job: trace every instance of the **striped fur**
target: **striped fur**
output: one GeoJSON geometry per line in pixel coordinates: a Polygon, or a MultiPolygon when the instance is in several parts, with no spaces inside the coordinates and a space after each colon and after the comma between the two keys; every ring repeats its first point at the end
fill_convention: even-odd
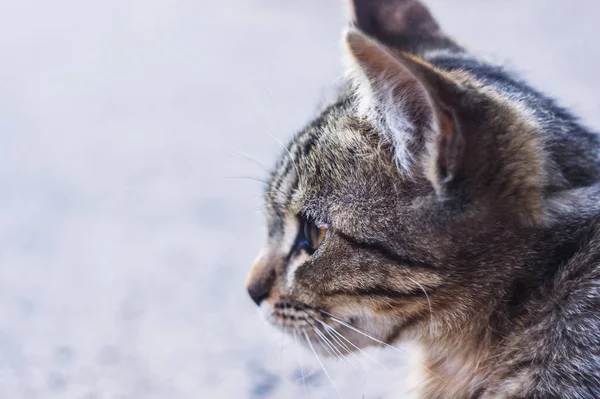
{"type": "Polygon", "coordinates": [[[575,117],[506,69],[475,57],[445,34],[424,6],[417,0],[353,0],[353,26],[345,37],[349,66],[348,81],[339,90],[338,97],[289,143],[274,169],[266,195],[269,238],[248,278],[248,289],[276,326],[316,338],[327,324],[361,348],[374,342],[338,321],[343,320],[389,344],[409,339],[423,346],[424,369],[429,370],[419,394],[425,398],[600,398],[600,202],[598,136],[581,125],[575,117]],[[312,255],[296,250],[303,222],[310,220],[329,226],[325,240],[312,255]]]}

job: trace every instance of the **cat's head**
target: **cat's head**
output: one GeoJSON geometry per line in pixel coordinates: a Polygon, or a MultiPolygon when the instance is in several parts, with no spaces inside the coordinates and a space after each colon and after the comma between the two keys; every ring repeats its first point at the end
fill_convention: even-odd
{"type": "Polygon", "coordinates": [[[543,193],[549,183],[548,164],[539,142],[538,127],[523,106],[506,98],[463,71],[442,71],[417,56],[419,47],[434,50],[436,45],[445,46],[444,51],[464,51],[441,32],[436,22],[418,1],[398,0],[352,1],[353,24],[343,35],[348,61],[348,85],[342,90],[340,96],[291,141],[276,165],[266,194],[268,238],[248,277],[247,290],[274,325],[318,341],[320,334],[345,339],[360,347],[376,342],[365,335],[390,343],[406,334],[440,336],[453,329],[459,329],[489,301],[493,301],[495,291],[505,289],[520,263],[507,261],[521,231],[544,221],[543,193]],[[396,40],[415,52],[404,52],[392,44],[396,40]]]}

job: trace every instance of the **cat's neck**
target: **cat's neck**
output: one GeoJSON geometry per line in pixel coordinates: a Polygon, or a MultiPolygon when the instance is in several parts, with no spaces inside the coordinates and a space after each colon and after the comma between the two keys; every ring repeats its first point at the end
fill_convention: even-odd
{"type": "Polygon", "coordinates": [[[539,304],[544,302],[544,294],[552,289],[552,283],[562,269],[585,245],[590,232],[600,219],[600,186],[575,189],[549,197],[549,218],[546,226],[534,229],[527,229],[515,235],[512,250],[504,250],[482,255],[481,262],[496,262],[500,268],[509,264],[514,274],[510,283],[497,287],[495,298],[479,297],[471,311],[465,310],[463,318],[460,322],[447,320],[438,321],[439,327],[422,334],[420,341],[424,354],[424,363],[427,380],[425,397],[477,397],[478,390],[496,368],[505,343],[511,337],[522,333],[527,327],[528,321],[536,316],[539,304]],[[453,387],[454,392],[448,392],[448,387],[453,387]]]}

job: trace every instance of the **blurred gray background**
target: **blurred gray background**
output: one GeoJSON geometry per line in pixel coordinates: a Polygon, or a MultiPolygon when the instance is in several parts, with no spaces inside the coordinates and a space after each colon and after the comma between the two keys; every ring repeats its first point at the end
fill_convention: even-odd
{"type": "MultiPolygon", "coordinates": [[[[82,1],[0,0],[0,355],[0,399],[37,398],[103,399],[108,398],[403,398],[406,355],[374,349],[362,363],[324,362],[339,392],[338,396],[311,354],[264,324],[243,288],[245,274],[264,237],[261,182],[235,177],[266,178],[265,170],[236,151],[271,166],[283,142],[306,123],[326,95],[328,86],[340,76],[339,45],[344,19],[341,0],[126,0],[82,1]],[[376,366],[375,359],[392,371],[376,366]]],[[[519,70],[536,85],[574,109],[591,126],[600,127],[600,51],[597,44],[600,3],[594,0],[429,0],[428,4],[447,31],[476,51],[519,70]]]]}

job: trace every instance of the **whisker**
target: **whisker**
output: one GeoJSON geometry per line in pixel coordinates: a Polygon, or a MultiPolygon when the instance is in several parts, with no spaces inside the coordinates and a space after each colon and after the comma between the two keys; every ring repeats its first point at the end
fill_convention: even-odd
{"type": "Polygon", "coordinates": [[[391,372],[391,370],[371,356],[364,351],[349,340],[349,339],[339,332],[332,327],[328,325],[322,321],[317,319],[314,319],[324,324],[322,325],[328,330],[337,335],[357,350],[366,357],[372,361],[379,366],[385,369],[386,371],[391,372]]]}
{"type": "MultiPolygon", "coordinates": [[[[334,329],[326,324],[327,323],[322,322],[325,329],[325,330],[329,336],[343,348],[348,354],[352,356],[360,363],[364,370],[365,369],[366,369],[364,362],[338,337],[332,333],[335,333],[339,335],[342,335],[343,338],[348,339],[334,329]]],[[[359,347],[357,349],[360,351],[359,347]]]]}
{"type": "Polygon", "coordinates": [[[423,286],[419,283],[413,279],[407,276],[406,277],[407,279],[412,282],[419,286],[425,295],[428,303],[429,311],[429,330],[430,338],[433,339],[432,320],[433,315],[431,303],[430,298],[427,292],[423,286]]]}
{"type": "MultiPolygon", "coordinates": [[[[321,310],[319,311],[330,316],[333,320],[346,327],[384,346],[391,349],[400,354],[405,355],[407,354],[403,352],[397,348],[382,341],[378,339],[373,337],[366,333],[342,320],[325,311],[321,310]]],[[[424,369],[430,373],[432,377],[437,379],[441,379],[437,374],[423,364],[424,369]]]]}
{"type": "MultiPolygon", "coordinates": [[[[327,339],[321,331],[308,319],[307,320],[307,321],[311,326],[320,339],[324,344],[327,351],[329,353],[338,360],[341,358],[338,354],[339,351],[338,351],[336,347],[332,346],[331,342],[327,339]]],[[[343,358],[343,354],[340,353],[340,354],[343,358]]]]}
{"type": "Polygon", "coordinates": [[[280,367],[283,375],[284,366],[283,363],[283,353],[284,341],[285,331],[282,327],[281,329],[281,333],[280,352],[280,367]]]}
{"type": "Polygon", "coordinates": [[[293,336],[295,343],[297,347],[297,354],[299,366],[300,366],[301,376],[303,387],[305,397],[308,397],[306,385],[304,368],[302,362],[300,350],[296,333],[297,329],[296,328],[291,332],[293,332],[293,336]]]}
{"type": "MultiPolygon", "coordinates": [[[[357,327],[353,326],[330,313],[320,309],[315,309],[323,314],[327,315],[334,321],[374,341],[386,347],[387,347],[404,356],[406,353],[368,334],[357,327]]],[[[304,311],[309,317],[319,323],[328,331],[330,331],[345,341],[365,356],[381,367],[390,372],[392,371],[380,362],[375,359],[349,340],[349,339],[328,324],[321,320],[304,311]]],[[[430,375],[432,378],[439,379],[441,378],[432,370],[423,364],[422,366],[430,375]]]]}
{"type": "MultiPolygon", "coordinates": [[[[310,318],[316,321],[322,325],[329,334],[329,331],[337,335],[365,356],[371,360],[376,364],[380,366],[390,372],[392,371],[385,366],[369,355],[360,348],[353,343],[346,337],[325,322],[313,316],[305,310],[303,309],[301,310],[310,318]]],[[[348,351],[351,353],[364,365],[360,359],[352,351],[348,351]]],[[[321,311],[322,312],[327,314],[327,312],[321,311]]]]}
{"type": "Polygon", "coordinates": [[[265,314],[261,312],[260,314],[261,314],[264,321],[269,322],[270,319],[275,315],[276,311],[275,309],[272,309],[268,315],[263,315],[265,314]]]}
{"type": "Polygon", "coordinates": [[[334,350],[338,359],[342,359],[346,361],[346,362],[350,364],[349,360],[348,359],[324,334],[315,327],[313,327],[313,328],[316,334],[320,336],[322,340],[334,350]]]}
{"type": "Polygon", "coordinates": [[[403,352],[396,348],[366,333],[342,320],[339,319],[331,314],[321,310],[321,312],[331,317],[332,320],[364,336],[369,339],[373,340],[375,342],[392,349],[397,352],[400,353],[404,354],[403,352]]]}
{"type": "Polygon", "coordinates": [[[265,186],[268,190],[269,191],[273,191],[278,193],[284,196],[287,196],[287,193],[282,190],[278,188],[272,187],[270,182],[266,180],[264,180],[260,178],[249,176],[222,176],[221,179],[230,179],[249,180],[259,182],[265,185],[265,186]]]}
{"type": "Polygon", "coordinates": [[[335,335],[332,334],[328,328],[324,326],[325,330],[325,331],[330,338],[350,355],[352,355],[358,359],[359,359],[349,347],[335,335]]]}
{"type": "MultiPolygon", "coordinates": [[[[314,376],[317,372],[316,370],[313,370],[306,373],[305,373],[304,377],[307,378],[314,376]]],[[[302,377],[298,377],[300,378],[296,378],[296,381],[302,380],[302,377]]]]}
{"type": "MultiPolygon", "coordinates": [[[[332,357],[336,358],[336,361],[339,360],[339,359],[336,352],[335,354],[335,351],[332,351],[332,350],[328,343],[325,342],[321,336],[322,335],[317,334],[317,335],[319,339],[323,344],[326,350],[332,357]]],[[[313,328],[314,330],[314,327],[313,328]]]]}
{"type": "Polygon", "coordinates": [[[259,182],[264,184],[268,186],[269,184],[269,182],[265,180],[259,178],[248,176],[223,176],[220,178],[225,179],[233,179],[250,180],[259,182]]]}
{"type": "Polygon", "coordinates": [[[324,372],[324,373],[329,380],[337,394],[341,399],[341,397],[340,393],[333,380],[327,371],[322,362],[320,358],[315,350],[309,337],[305,330],[302,331],[307,342],[310,348],[324,372]]]}
{"type": "Polygon", "coordinates": [[[286,152],[295,170],[298,177],[300,176],[299,170],[295,162],[291,153],[287,147],[278,139],[275,136],[268,132],[265,133],[268,135],[280,145],[286,152]]]}
{"type": "Polygon", "coordinates": [[[271,170],[268,166],[254,158],[248,155],[238,151],[230,151],[231,154],[235,155],[240,158],[247,160],[259,166],[264,170],[268,172],[271,170]]]}

